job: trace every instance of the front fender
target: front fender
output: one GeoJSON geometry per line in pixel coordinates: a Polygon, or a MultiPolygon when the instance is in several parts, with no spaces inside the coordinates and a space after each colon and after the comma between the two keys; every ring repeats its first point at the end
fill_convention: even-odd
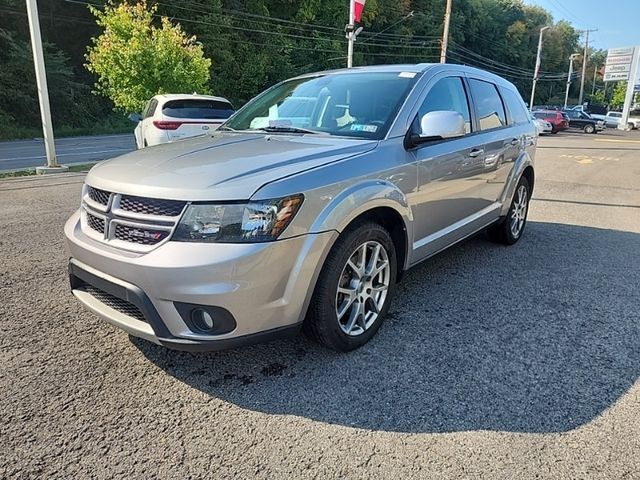
{"type": "Polygon", "coordinates": [[[412,239],[413,216],[406,197],[398,187],[388,181],[380,180],[367,180],[350,186],[331,199],[319,214],[311,226],[310,232],[321,232],[331,230],[341,232],[356,218],[366,212],[378,207],[388,207],[397,212],[402,218],[408,239],[412,239]]]}

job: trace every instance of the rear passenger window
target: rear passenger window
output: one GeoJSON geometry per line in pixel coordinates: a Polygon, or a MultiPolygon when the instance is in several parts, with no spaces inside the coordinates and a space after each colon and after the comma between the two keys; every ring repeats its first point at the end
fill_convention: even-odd
{"type": "Polygon", "coordinates": [[[227,102],[204,99],[185,99],[181,100],[174,100],[166,102],[162,109],[163,115],[174,118],[214,119],[228,119],[234,112],[233,107],[227,102]]]}
{"type": "Polygon", "coordinates": [[[496,88],[494,84],[470,78],[469,82],[473,97],[477,107],[478,115],[480,126],[480,130],[488,130],[501,127],[506,126],[506,116],[504,106],[496,88]]]}
{"type": "Polygon", "coordinates": [[[454,111],[461,114],[465,122],[465,129],[466,133],[471,133],[471,126],[469,105],[466,93],[461,78],[457,77],[449,77],[440,80],[431,88],[419,110],[419,117],[420,119],[427,113],[435,111],[454,111]]]}
{"type": "Polygon", "coordinates": [[[530,118],[529,113],[525,106],[523,101],[519,94],[511,90],[505,88],[501,88],[502,97],[506,105],[510,115],[511,121],[514,124],[519,124],[528,123],[530,118]]]}

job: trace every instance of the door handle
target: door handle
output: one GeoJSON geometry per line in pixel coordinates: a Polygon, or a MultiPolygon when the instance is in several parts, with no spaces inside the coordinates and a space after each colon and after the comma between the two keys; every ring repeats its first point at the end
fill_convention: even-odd
{"type": "Polygon", "coordinates": [[[484,154],[484,149],[479,149],[475,148],[477,149],[472,149],[469,154],[469,157],[474,158],[475,158],[484,154]]]}
{"type": "Polygon", "coordinates": [[[510,143],[513,146],[519,145],[520,141],[519,139],[515,138],[511,140],[510,143]]]}

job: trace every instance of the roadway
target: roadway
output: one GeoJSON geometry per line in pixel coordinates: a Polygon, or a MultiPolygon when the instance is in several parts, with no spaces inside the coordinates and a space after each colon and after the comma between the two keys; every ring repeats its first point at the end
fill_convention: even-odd
{"type": "MultiPolygon", "coordinates": [[[[63,164],[91,163],[117,156],[131,151],[136,148],[133,134],[122,134],[120,135],[108,135],[58,138],[55,142],[58,161],[63,164]]],[[[44,143],[42,139],[32,139],[30,140],[21,140],[0,142],[0,172],[34,167],[46,165],[46,159],[44,143]]]]}
{"type": "Polygon", "coordinates": [[[131,338],[83,309],[69,292],[63,223],[78,206],[83,174],[0,180],[0,391],[0,478],[98,478],[415,479],[438,478],[493,479],[637,479],[640,471],[640,165],[640,131],[616,135],[561,134],[539,139],[536,185],[524,237],[513,248],[491,244],[482,234],[454,247],[410,271],[399,287],[387,320],[371,343],[347,355],[328,351],[302,337],[212,354],[184,354],[131,338]]]}

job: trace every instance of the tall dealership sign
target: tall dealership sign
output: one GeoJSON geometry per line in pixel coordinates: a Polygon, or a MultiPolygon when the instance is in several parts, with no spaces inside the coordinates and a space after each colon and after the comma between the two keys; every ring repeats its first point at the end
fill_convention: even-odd
{"type": "Polygon", "coordinates": [[[632,47],[609,49],[605,66],[604,81],[628,81],[628,86],[624,104],[623,113],[619,128],[626,128],[635,91],[640,91],[640,46],[632,47]]]}

